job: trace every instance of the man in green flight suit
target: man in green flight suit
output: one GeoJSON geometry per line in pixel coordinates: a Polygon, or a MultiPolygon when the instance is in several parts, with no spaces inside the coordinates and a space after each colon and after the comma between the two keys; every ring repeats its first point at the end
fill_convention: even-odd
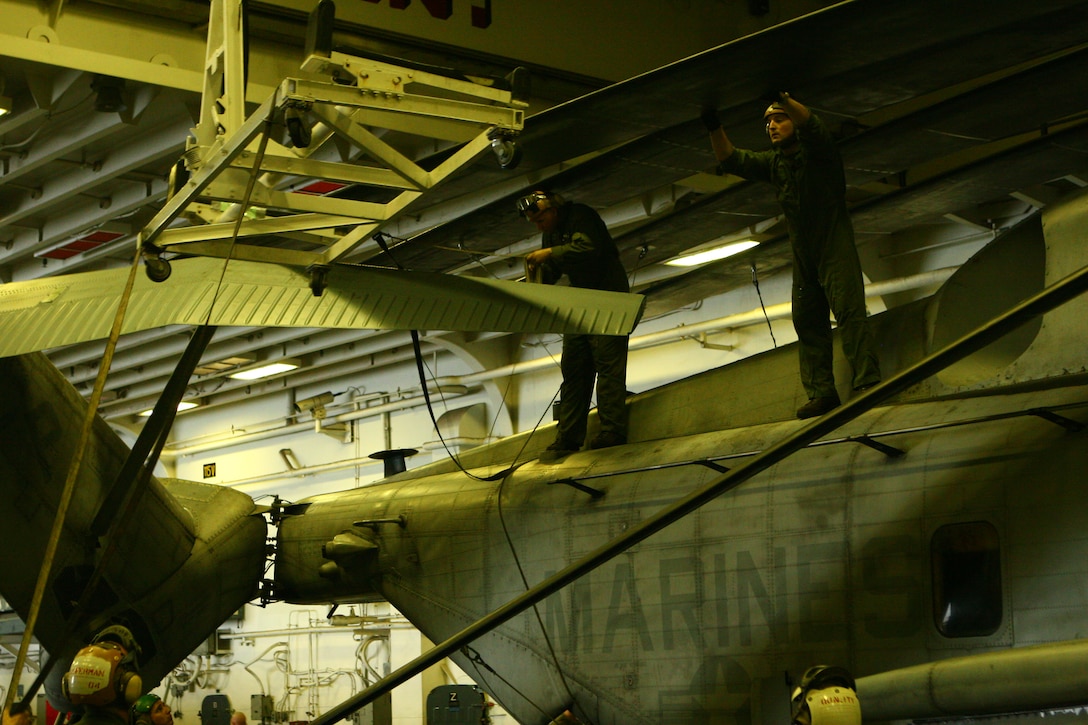
{"type": "Polygon", "coordinates": [[[735,148],[725,133],[714,109],[706,109],[702,115],[719,165],[719,172],[774,184],[786,220],[793,254],[792,316],[799,343],[801,381],[809,400],[797,412],[798,419],[826,414],[840,403],[833,376],[832,330],[828,313],[833,312],[841,333],[843,349],[853,368],[852,389],[864,390],[880,382],[879,365],[867,321],[862,273],[846,203],[844,167],[833,139],[820,118],[785,92],[765,110],[766,131],[774,148],[768,151],[753,151],[735,148]]]}
{"type": "MultiPolygon", "coordinates": [[[[561,368],[562,374],[556,439],[540,456],[541,462],[554,462],[580,449],[585,439],[590,402],[596,377],[600,432],[590,443],[590,448],[598,449],[625,444],[627,439],[626,378],[628,337],[568,334],[563,337],[561,368]]],[[[543,191],[534,191],[517,200],[517,210],[542,232],[542,247],[526,256],[529,277],[550,284],[567,274],[571,286],[628,293],[629,283],[616,246],[598,213],[587,205],[564,201],[557,195],[543,191]]]]}

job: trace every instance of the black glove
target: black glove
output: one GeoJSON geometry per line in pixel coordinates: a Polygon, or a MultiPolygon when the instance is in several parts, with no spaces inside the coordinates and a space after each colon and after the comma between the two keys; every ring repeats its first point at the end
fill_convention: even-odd
{"type": "Polygon", "coordinates": [[[717,111],[715,107],[705,107],[701,113],[700,118],[708,132],[712,132],[722,127],[718,116],[717,111]]]}
{"type": "Polygon", "coordinates": [[[782,103],[781,92],[777,90],[768,90],[758,96],[764,104],[769,105],[775,103],[782,103]]]}

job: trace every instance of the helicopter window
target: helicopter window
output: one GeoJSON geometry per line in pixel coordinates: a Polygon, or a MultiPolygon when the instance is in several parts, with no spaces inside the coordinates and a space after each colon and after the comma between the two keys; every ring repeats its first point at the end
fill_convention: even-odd
{"type": "Polygon", "coordinates": [[[942,526],[933,535],[931,545],[934,617],[937,628],[945,637],[966,637],[985,636],[994,633],[1000,625],[1003,613],[1000,553],[997,529],[988,522],[980,521],[942,526]]]}

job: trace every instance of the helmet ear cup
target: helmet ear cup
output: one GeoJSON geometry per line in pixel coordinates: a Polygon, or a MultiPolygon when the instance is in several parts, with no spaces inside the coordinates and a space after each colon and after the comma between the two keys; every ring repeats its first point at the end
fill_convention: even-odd
{"type": "Polygon", "coordinates": [[[142,678],[134,672],[123,672],[118,679],[118,685],[119,695],[124,701],[129,708],[143,693],[142,678]]]}
{"type": "Polygon", "coordinates": [[[794,689],[791,698],[791,714],[790,719],[791,725],[798,725],[800,717],[807,707],[806,699],[807,691],[802,685],[794,689]]]}

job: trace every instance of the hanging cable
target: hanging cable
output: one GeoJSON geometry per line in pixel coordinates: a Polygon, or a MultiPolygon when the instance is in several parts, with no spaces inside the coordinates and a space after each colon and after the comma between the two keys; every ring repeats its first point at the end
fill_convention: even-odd
{"type": "MultiPolygon", "coordinates": [[[[484,679],[480,670],[481,666],[501,681],[514,692],[546,718],[550,717],[543,708],[525,694],[485,662],[479,653],[471,647],[466,645],[462,650],[472,664],[476,665],[477,672],[481,675],[481,679],[484,679]]],[[[485,691],[491,691],[485,684],[480,682],[484,685],[485,691]]]]}
{"type": "MultiPolygon", "coordinates": [[[[543,412],[529,432],[515,456],[514,461],[507,470],[512,473],[517,468],[515,464],[527,446],[533,435],[541,425],[545,416],[553,407],[560,393],[561,388],[557,388],[550,401],[545,407],[543,412]]],[[[438,428],[433,411],[428,405],[429,412],[437,434],[447,453],[450,457],[466,475],[482,481],[499,480],[504,474],[500,473],[485,479],[470,473],[463,468],[454,454],[450,449],[438,428]]],[[[512,371],[501,401],[505,404],[513,379],[514,374],[512,371]]],[[[426,392],[427,388],[426,381],[421,378],[421,386],[424,391],[425,401],[427,398],[426,392]]],[[[430,374],[430,380],[439,388],[433,371],[427,370],[430,374]]],[[[489,437],[492,433],[494,424],[497,420],[497,414],[489,433],[489,437]]],[[[422,355],[417,355],[417,361],[422,359],[422,355]]],[[[558,368],[559,363],[555,361],[558,368]]]]}
{"type": "MultiPolygon", "coordinates": [[[[516,374],[516,365],[507,377],[505,386],[500,399],[501,405],[505,406],[516,374]]],[[[495,433],[495,429],[498,423],[501,407],[495,412],[487,432],[487,441],[493,440],[495,433]]],[[[524,450],[524,446],[519,453],[524,450]]]]}
{"type": "MultiPolygon", "coordinates": [[[[500,483],[496,494],[498,519],[509,549],[526,592],[531,589],[518,555],[505,520],[502,504],[502,494],[507,479],[504,477],[500,483]]],[[[552,641],[538,607],[535,603],[532,608],[556,671],[571,703],[577,702],[575,698],[559,660],[552,641]]]]}
{"type": "Polygon", "coordinates": [[[227,254],[224,260],[213,298],[213,302],[209,309],[205,324],[209,324],[214,305],[218,299],[229,262],[232,258],[243,219],[250,202],[260,166],[265,155],[273,123],[271,115],[265,121],[258,149],[238,213],[236,217],[231,237],[229,241],[227,254]]]}
{"type": "Polygon", "coordinates": [[[629,280],[629,286],[632,290],[636,284],[637,274],[640,268],[642,262],[648,254],[649,248],[649,244],[644,244],[638,247],[639,251],[635,266],[630,275],[629,280]]]}
{"type": "MultiPolygon", "coordinates": [[[[441,443],[447,454],[461,472],[473,479],[485,482],[490,482],[503,479],[522,465],[528,461],[517,462],[532,436],[526,436],[525,440],[510,466],[490,476],[482,477],[468,471],[453,452],[442,434],[438,424],[429,390],[418,330],[410,330],[417,372],[426,407],[434,429],[441,443]]],[[[386,242],[386,235],[379,231],[372,236],[374,240],[400,271],[407,271],[392,254],[390,248],[386,242]]]]}
{"type": "Polygon", "coordinates": [[[752,282],[755,288],[769,331],[772,341],[773,347],[777,349],[777,343],[773,331],[772,325],[764,303],[759,285],[756,266],[754,260],[750,266],[752,277],[752,282]]]}

